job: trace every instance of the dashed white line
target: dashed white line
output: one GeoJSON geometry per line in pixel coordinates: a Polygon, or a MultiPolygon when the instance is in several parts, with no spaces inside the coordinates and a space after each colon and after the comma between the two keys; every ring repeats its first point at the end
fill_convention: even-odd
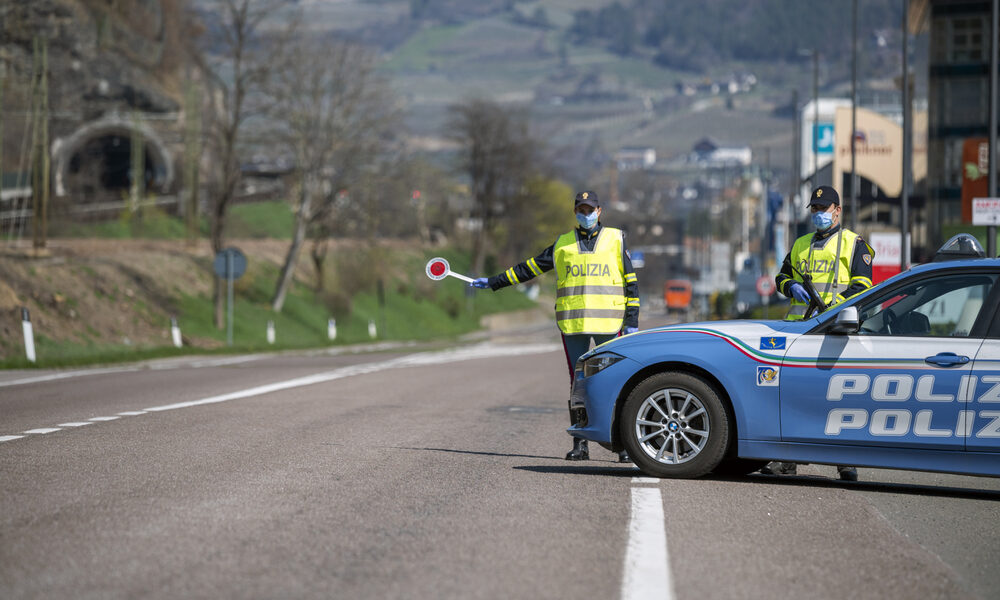
{"type": "Polygon", "coordinates": [[[20,435],[7,435],[3,436],[0,436],[0,442],[3,442],[10,441],[22,438],[26,436],[20,435]]]}
{"type": "Polygon", "coordinates": [[[120,418],[119,416],[101,416],[99,417],[94,417],[89,419],[90,421],[99,422],[103,422],[116,420],[120,418]]]}
{"type": "Polygon", "coordinates": [[[119,416],[136,416],[146,414],[148,413],[145,411],[140,411],[142,410],[138,411],[126,411],[118,413],[116,414],[119,416]]]}
{"type": "Polygon", "coordinates": [[[631,515],[628,541],[625,557],[621,599],[632,600],[656,598],[673,599],[674,595],[668,556],[662,496],[659,488],[631,488],[631,515]]]}
{"type": "Polygon", "coordinates": [[[632,477],[632,484],[659,484],[661,480],[659,478],[647,477],[632,477]]]}
{"type": "Polygon", "coordinates": [[[62,430],[59,428],[36,428],[38,429],[33,429],[22,432],[25,434],[37,434],[41,435],[50,433],[62,430]]]}
{"type": "Polygon", "coordinates": [[[80,427],[94,424],[94,422],[89,421],[85,422],[72,422],[64,423],[57,425],[60,427],[80,427]]]}

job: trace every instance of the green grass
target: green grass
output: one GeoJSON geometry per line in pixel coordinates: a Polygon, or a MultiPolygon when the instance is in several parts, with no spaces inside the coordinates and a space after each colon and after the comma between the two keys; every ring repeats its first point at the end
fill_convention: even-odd
{"type": "Polygon", "coordinates": [[[428,28],[412,36],[405,44],[394,51],[391,58],[381,67],[390,72],[423,71],[448,59],[441,51],[442,47],[454,39],[462,31],[462,26],[452,25],[428,28]]]}
{"type": "Polygon", "coordinates": [[[227,228],[227,236],[234,238],[264,238],[291,239],[294,223],[294,216],[290,206],[286,202],[276,201],[235,205],[231,208],[227,228]]]}
{"type": "MultiPolygon", "coordinates": [[[[327,323],[332,313],[311,288],[297,284],[291,289],[281,313],[274,313],[269,306],[278,270],[277,265],[253,263],[234,289],[233,346],[226,346],[226,329],[216,330],[213,321],[213,305],[210,297],[184,296],[178,300],[178,323],[185,338],[200,340],[201,347],[173,348],[165,333],[161,345],[55,340],[36,334],[37,364],[31,364],[20,354],[0,361],[0,368],[37,368],[125,362],[182,355],[269,351],[325,347],[373,341],[368,334],[368,320],[374,320],[378,329],[377,341],[446,339],[479,329],[480,317],[487,314],[529,308],[536,305],[513,288],[500,292],[476,291],[468,297],[465,283],[451,277],[439,282],[431,282],[424,274],[424,265],[431,256],[445,256],[457,272],[468,271],[469,259],[467,253],[452,250],[427,253],[395,251],[387,253],[385,261],[396,269],[384,278],[384,307],[380,306],[375,289],[360,290],[351,298],[352,309],[349,315],[337,319],[338,338],[332,342],[327,338],[327,323]],[[266,342],[266,327],[269,320],[274,322],[276,342],[272,345],[266,342]]],[[[147,308],[142,318],[157,319],[147,308]]],[[[169,322],[163,322],[164,333],[168,331],[169,322]]]]}
{"type": "Polygon", "coordinates": [[[133,214],[127,211],[121,213],[117,220],[93,223],[64,221],[58,220],[53,222],[50,231],[50,237],[67,237],[80,238],[87,237],[111,239],[127,239],[131,238],[152,239],[183,239],[186,235],[186,226],[182,220],[154,207],[147,207],[140,213],[133,214]]]}
{"type": "MultiPolygon", "coordinates": [[[[50,233],[51,237],[122,239],[186,239],[187,227],[183,218],[171,215],[158,208],[145,208],[141,214],[122,213],[117,220],[94,223],[63,221],[54,221],[50,233]]],[[[227,219],[226,236],[230,238],[263,238],[290,239],[295,218],[289,205],[281,200],[234,205],[230,210],[227,219]]],[[[198,221],[197,235],[202,237],[208,234],[208,221],[203,218],[198,221]]]]}

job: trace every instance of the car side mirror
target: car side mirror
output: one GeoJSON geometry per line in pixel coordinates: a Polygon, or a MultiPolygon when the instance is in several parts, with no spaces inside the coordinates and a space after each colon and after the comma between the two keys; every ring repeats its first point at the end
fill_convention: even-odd
{"type": "Polygon", "coordinates": [[[837,315],[834,322],[829,331],[834,334],[847,334],[858,333],[860,326],[858,311],[855,306],[850,306],[842,309],[837,315]]]}

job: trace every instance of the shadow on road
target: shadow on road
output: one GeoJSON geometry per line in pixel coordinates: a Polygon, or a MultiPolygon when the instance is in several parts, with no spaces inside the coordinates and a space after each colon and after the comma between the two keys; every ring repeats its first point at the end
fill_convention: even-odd
{"type": "Polygon", "coordinates": [[[812,475],[760,475],[756,474],[743,477],[709,477],[708,479],[723,481],[737,481],[768,485],[786,485],[807,486],[821,488],[843,488],[859,492],[900,494],[1000,501],[1000,490],[989,490],[948,486],[935,486],[916,484],[881,482],[848,482],[812,475]]]}
{"type": "Polygon", "coordinates": [[[543,459],[551,459],[556,458],[551,456],[544,456],[504,453],[498,452],[478,451],[454,449],[426,447],[411,447],[385,446],[382,448],[402,450],[425,451],[487,456],[526,458],[543,459]]]}
{"type": "Polygon", "coordinates": [[[561,474],[594,475],[608,477],[630,477],[642,476],[642,473],[634,467],[628,466],[624,466],[617,468],[596,465],[564,464],[566,465],[538,466],[520,466],[512,467],[516,470],[520,470],[546,474],[561,474]]]}

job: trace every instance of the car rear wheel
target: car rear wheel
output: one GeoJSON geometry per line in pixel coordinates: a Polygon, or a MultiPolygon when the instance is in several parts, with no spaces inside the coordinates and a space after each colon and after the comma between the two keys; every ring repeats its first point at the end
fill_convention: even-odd
{"type": "Polygon", "coordinates": [[[654,375],[641,382],[629,395],[624,406],[620,427],[621,438],[633,461],[645,473],[653,476],[672,478],[692,478],[707,474],[720,464],[728,444],[730,427],[724,406],[714,388],[701,378],[687,373],[667,372],[654,375]]]}

